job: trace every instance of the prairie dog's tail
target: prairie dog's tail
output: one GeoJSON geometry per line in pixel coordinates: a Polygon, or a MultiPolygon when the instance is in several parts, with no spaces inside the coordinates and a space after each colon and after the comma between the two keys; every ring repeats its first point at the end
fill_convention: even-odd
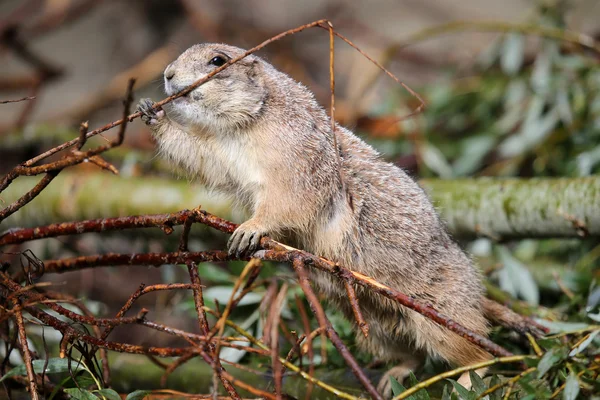
{"type": "Polygon", "coordinates": [[[482,304],[484,315],[489,321],[498,325],[514,330],[523,335],[529,333],[536,337],[543,336],[549,329],[537,323],[530,318],[520,315],[499,303],[483,296],[482,297],[482,304]]]}

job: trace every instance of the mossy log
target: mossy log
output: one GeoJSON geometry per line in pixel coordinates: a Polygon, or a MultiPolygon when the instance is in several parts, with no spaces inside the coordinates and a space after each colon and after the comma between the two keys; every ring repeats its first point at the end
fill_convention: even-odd
{"type": "MultiPolygon", "coordinates": [[[[600,235],[600,177],[537,179],[497,179],[485,178],[454,180],[427,180],[420,182],[430,195],[452,234],[462,238],[484,236],[499,240],[527,238],[595,236],[600,235]]],[[[75,173],[63,172],[32,202],[0,224],[2,228],[35,226],[64,221],[154,213],[166,213],[199,206],[224,218],[239,221],[244,217],[232,212],[230,202],[224,198],[212,195],[198,185],[184,180],[172,180],[148,177],[126,178],[103,173],[75,173]]],[[[12,202],[36,184],[38,177],[19,177],[0,197],[3,206],[12,202]]]]}
{"type": "Polygon", "coordinates": [[[478,236],[486,236],[498,240],[529,238],[579,237],[600,235],[600,177],[585,177],[583,178],[539,178],[527,179],[505,178],[485,178],[450,180],[429,180],[420,182],[433,199],[450,230],[455,236],[467,238],[478,236]]]}

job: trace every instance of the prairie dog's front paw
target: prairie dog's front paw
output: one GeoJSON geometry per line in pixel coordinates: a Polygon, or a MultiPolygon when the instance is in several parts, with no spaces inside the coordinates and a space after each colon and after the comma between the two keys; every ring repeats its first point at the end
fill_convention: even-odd
{"type": "Polygon", "coordinates": [[[165,113],[162,108],[154,109],[153,107],[154,103],[150,98],[145,98],[140,100],[137,106],[137,110],[142,113],[141,118],[146,125],[151,126],[155,125],[161,120],[165,117],[165,113]]]}
{"type": "Polygon", "coordinates": [[[232,235],[228,243],[228,254],[231,256],[235,255],[237,257],[253,253],[259,247],[261,238],[267,234],[266,230],[262,228],[251,220],[249,220],[238,227],[232,235]]]}

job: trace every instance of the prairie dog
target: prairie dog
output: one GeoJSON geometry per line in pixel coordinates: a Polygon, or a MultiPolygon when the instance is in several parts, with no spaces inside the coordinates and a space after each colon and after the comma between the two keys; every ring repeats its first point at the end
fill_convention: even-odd
{"type": "MultiPolygon", "coordinates": [[[[329,117],[308,89],[257,56],[251,55],[222,71],[184,97],[176,99],[166,110],[153,110],[151,99],[141,100],[138,107],[157,141],[159,152],[209,187],[230,195],[253,216],[238,227],[229,241],[229,253],[250,254],[257,249],[261,237],[267,235],[339,263],[428,304],[474,332],[487,336],[488,326],[480,276],[469,258],[449,236],[424,191],[401,169],[384,161],[374,149],[343,127],[336,126],[337,150],[332,136],[329,117]]],[[[427,355],[442,359],[454,366],[462,366],[490,359],[490,354],[419,314],[379,295],[357,287],[360,306],[370,330],[369,338],[357,333],[358,346],[380,360],[400,363],[385,374],[377,388],[387,398],[391,392],[389,375],[400,381],[421,367],[427,355]]],[[[165,91],[170,96],[185,88],[215,68],[242,54],[245,50],[222,44],[200,44],[189,48],[164,70],[165,91]]],[[[313,285],[353,321],[353,315],[343,284],[325,273],[314,269],[311,273],[313,285]]],[[[465,374],[459,381],[470,386],[469,376],[465,374]]]]}

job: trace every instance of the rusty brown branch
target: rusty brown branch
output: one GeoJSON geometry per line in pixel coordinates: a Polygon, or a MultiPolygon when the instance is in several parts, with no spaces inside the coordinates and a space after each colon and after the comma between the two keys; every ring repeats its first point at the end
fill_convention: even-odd
{"type": "Polygon", "coordinates": [[[37,196],[44,188],[48,186],[53,179],[57,176],[60,171],[57,170],[49,172],[28,192],[20,198],[11,204],[0,211],[0,222],[27,204],[37,196]]]}
{"type": "Polygon", "coordinates": [[[16,103],[24,101],[32,100],[36,98],[35,96],[29,96],[18,99],[10,100],[4,100],[0,101],[0,104],[16,103]]]}
{"type": "Polygon", "coordinates": [[[190,353],[179,358],[170,364],[166,367],[165,371],[161,377],[161,386],[166,388],[168,377],[178,368],[184,364],[197,356],[197,354],[190,353]]]}
{"type": "Polygon", "coordinates": [[[364,318],[362,314],[356,293],[350,279],[343,278],[343,281],[348,297],[350,303],[353,311],[354,316],[358,326],[362,332],[366,339],[369,335],[369,327],[364,318]]]}
{"type": "Polygon", "coordinates": [[[136,265],[145,265],[160,266],[166,264],[185,264],[190,261],[199,262],[214,262],[227,261],[235,259],[227,255],[225,251],[208,251],[204,252],[186,252],[164,253],[117,254],[111,253],[100,255],[84,256],[68,259],[45,261],[45,272],[60,273],[101,266],[136,265]]]}
{"type": "MultiPolygon", "coordinates": [[[[0,212],[0,222],[26,204],[39,194],[52,180],[60,170],[80,163],[121,144],[123,140],[128,118],[125,117],[118,134],[117,139],[107,144],[85,152],[76,151],[60,160],[36,167],[27,166],[22,164],[16,167],[5,176],[0,183],[0,192],[2,192],[13,180],[22,175],[36,175],[46,173],[46,176],[42,179],[38,185],[24,196],[0,212]]],[[[128,114],[133,100],[132,91],[135,80],[130,78],[127,88],[124,104],[124,116],[128,114]]],[[[81,134],[75,141],[79,144],[89,136],[81,134]]],[[[111,170],[112,169],[95,158],[96,163],[111,170]]],[[[112,170],[115,170],[113,166],[112,170]]]]}
{"type": "MultiPolygon", "coordinates": [[[[308,373],[310,377],[314,377],[314,357],[313,336],[309,334],[311,333],[310,321],[302,300],[296,294],[295,299],[296,305],[300,314],[306,339],[306,346],[308,358],[309,365],[308,366],[308,373]]],[[[307,392],[305,396],[305,399],[309,400],[313,389],[313,385],[309,382],[307,386],[307,392]]]]}
{"type": "MultiPolygon", "coordinates": [[[[192,288],[197,317],[201,333],[207,337],[209,334],[209,328],[206,313],[204,309],[204,305],[201,282],[195,262],[191,261],[187,263],[191,282],[193,286],[192,288]]],[[[225,374],[226,372],[220,362],[218,348],[214,346],[203,343],[201,354],[207,363],[213,367],[214,372],[217,376],[230,396],[234,399],[240,399],[239,395],[225,374]],[[212,357],[209,353],[208,352],[212,353],[212,357]]],[[[182,247],[187,247],[187,237],[184,242],[182,238],[182,247]]],[[[185,237],[185,229],[184,234],[185,237]]]]}
{"type": "Polygon", "coordinates": [[[279,358],[279,323],[281,311],[287,290],[287,284],[283,284],[275,300],[270,308],[270,313],[272,320],[270,332],[271,354],[271,362],[274,373],[275,391],[276,399],[281,400],[283,397],[283,386],[282,382],[283,376],[283,366],[279,358]]]}
{"type": "Polygon", "coordinates": [[[204,219],[196,219],[197,213],[189,210],[183,210],[176,213],[121,217],[78,221],[74,222],[67,222],[32,228],[24,228],[12,229],[0,234],[0,245],[15,244],[31,240],[36,240],[45,238],[94,232],[102,232],[137,228],[158,227],[166,231],[167,234],[172,231],[172,227],[184,224],[187,219],[191,219],[194,222],[199,222],[204,219]]]}
{"type": "Polygon", "coordinates": [[[88,131],[89,127],[89,125],[88,121],[85,121],[80,124],[79,135],[79,140],[77,146],[77,150],[80,151],[85,144],[87,140],[86,135],[88,131]]]}
{"type": "Polygon", "coordinates": [[[39,395],[36,383],[35,374],[33,368],[31,352],[30,351],[27,340],[24,323],[20,305],[17,299],[13,301],[15,312],[15,319],[17,326],[20,345],[23,351],[24,359],[27,375],[29,391],[32,399],[37,400],[39,399],[39,395]]]}
{"type": "Polygon", "coordinates": [[[339,336],[327,318],[323,309],[316,295],[310,286],[308,275],[305,269],[305,261],[301,258],[295,258],[292,263],[295,271],[298,275],[298,281],[320,325],[326,332],[328,337],[345,361],[348,366],[373,399],[383,400],[381,396],[364,373],[354,358],[343,343],[339,336]]]}

